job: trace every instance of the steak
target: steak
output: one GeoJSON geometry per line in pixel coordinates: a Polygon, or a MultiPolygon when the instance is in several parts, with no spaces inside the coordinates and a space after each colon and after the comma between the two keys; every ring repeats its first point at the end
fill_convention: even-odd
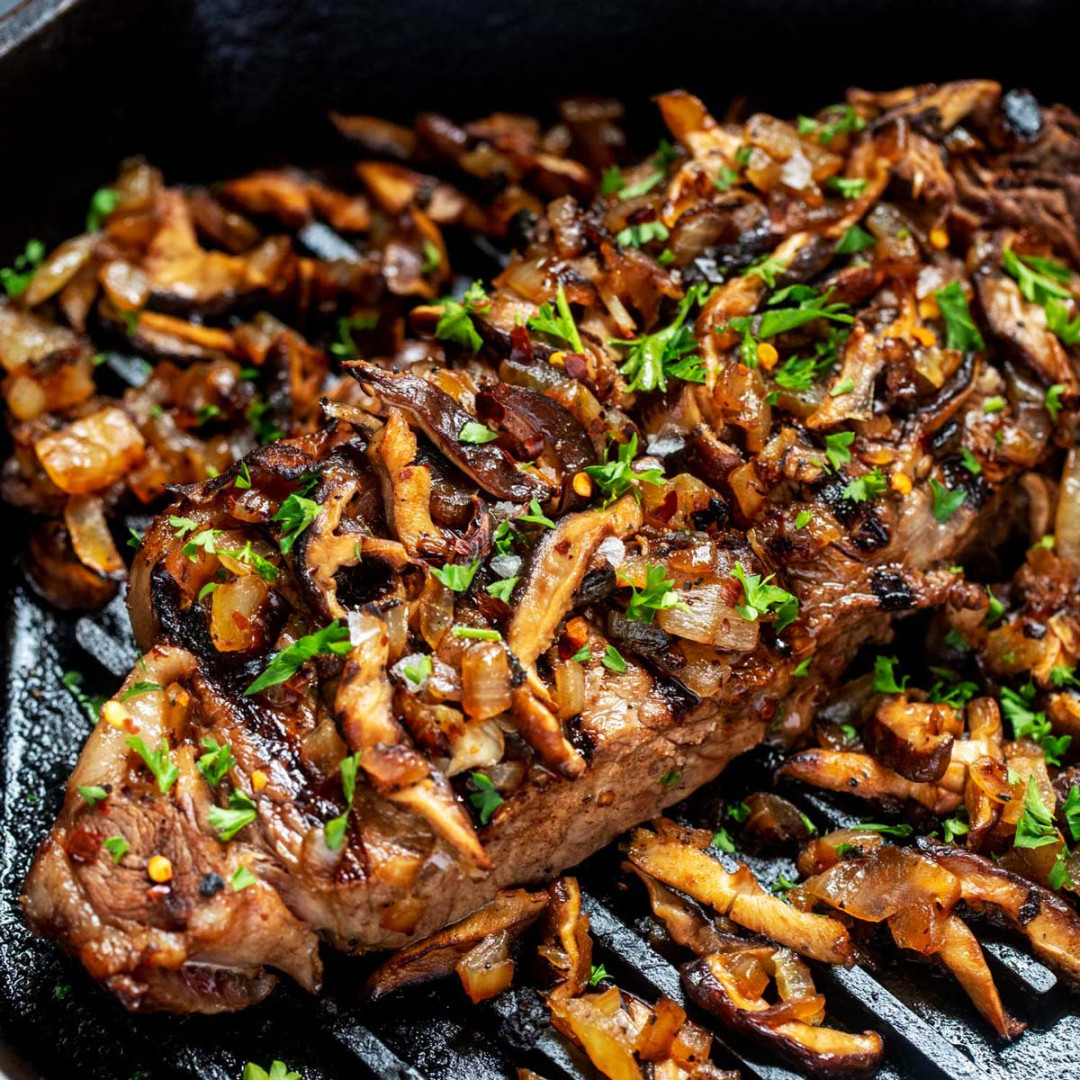
{"type": "MultiPolygon", "coordinates": [[[[952,568],[966,548],[1000,542],[1023,508],[1018,480],[1075,436],[1075,356],[1049,327],[1042,302],[1013,273],[1067,254],[1033,215],[1014,233],[1025,190],[1013,194],[1005,223],[984,191],[1009,170],[1010,153],[1038,160],[1044,189],[1061,155],[1040,155],[1002,117],[998,85],[974,81],[881,96],[852,92],[850,102],[797,127],[761,114],[721,125],[688,93],[662,95],[661,112],[679,146],[625,170],[590,201],[561,193],[529,225],[530,241],[487,290],[412,313],[419,340],[387,360],[347,364],[356,386],[326,403],[319,430],[268,445],[208,482],[177,487],[175,503],[148,528],[131,574],[128,604],[143,658],[105,708],[69,782],[65,807],[28,875],[23,906],[31,926],[72,952],[130,1009],[217,1012],[264,998],[279,971],[317,990],[320,939],[349,954],[399,947],[477,909],[505,886],[544,882],[717,777],[734,757],[765,738],[795,742],[863,643],[888,641],[897,619],[934,605],[978,608],[983,592],[952,568]],[[965,203],[959,173],[979,176],[979,205],[965,203]]],[[[1075,128],[1048,111],[1036,140],[1075,128]]]]}

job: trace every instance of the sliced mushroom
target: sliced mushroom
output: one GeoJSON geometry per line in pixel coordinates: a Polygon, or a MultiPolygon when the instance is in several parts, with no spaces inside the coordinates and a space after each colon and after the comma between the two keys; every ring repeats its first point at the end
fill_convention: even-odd
{"type": "Polygon", "coordinates": [[[575,877],[561,877],[548,886],[549,904],[545,912],[542,936],[539,953],[551,969],[556,982],[548,997],[558,998],[576,997],[588,988],[592,967],[592,940],[589,933],[589,919],[582,909],[580,888],[575,877]]]}
{"type": "Polygon", "coordinates": [[[371,974],[365,987],[367,998],[377,1000],[404,987],[438,979],[449,975],[464,958],[485,940],[495,935],[505,934],[509,937],[517,937],[539,917],[549,902],[549,895],[543,891],[532,893],[520,889],[500,891],[490,903],[436,934],[410,945],[394,954],[371,974]]]}
{"type": "Polygon", "coordinates": [[[708,905],[737,924],[787,946],[808,957],[834,963],[850,962],[852,952],[848,931],[835,920],[800,911],[762,888],[744,863],[733,874],[694,843],[694,834],[664,821],[662,832],[635,829],[627,850],[632,863],[657,879],[708,905]]]}
{"type": "Polygon", "coordinates": [[[884,764],[908,780],[927,783],[940,780],[949,765],[954,736],[960,733],[956,710],[949,706],[910,701],[903,694],[884,700],[863,730],[863,738],[869,750],[884,764]]]}
{"type": "Polygon", "coordinates": [[[773,1007],[759,994],[748,993],[739,976],[739,954],[712,954],[687,963],[681,969],[684,984],[691,999],[730,1028],[761,1040],[776,1053],[808,1076],[826,1078],[853,1077],[871,1075],[880,1063],[883,1051],[883,1041],[876,1032],[850,1033],[812,1024],[792,1016],[796,1003],[811,1009],[821,1006],[813,998],[801,1002],[787,1001],[773,1007]]]}
{"type": "Polygon", "coordinates": [[[335,702],[336,717],[350,749],[361,754],[360,765],[376,790],[391,801],[421,815],[442,839],[484,869],[492,866],[477,837],[470,818],[441,771],[406,742],[406,735],[392,712],[393,691],[387,677],[388,639],[384,622],[366,610],[350,618],[350,632],[354,646],[346,658],[335,702]]]}

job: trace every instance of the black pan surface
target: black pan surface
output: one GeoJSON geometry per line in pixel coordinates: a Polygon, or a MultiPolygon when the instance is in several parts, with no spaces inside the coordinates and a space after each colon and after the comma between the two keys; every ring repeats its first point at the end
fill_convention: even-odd
{"type": "MultiPolygon", "coordinates": [[[[808,111],[838,98],[848,84],[882,87],[976,75],[1030,88],[1043,99],[1078,103],[1070,3],[1049,0],[903,1],[603,0],[571,5],[415,0],[382,3],[273,0],[24,0],[0,25],[0,265],[32,235],[55,241],[77,230],[90,194],[127,154],[145,153],[174,180],[204,180],[275,160],[323,161],[342,151],[324,118],[328,106],[406,119],[429,106],[463,118],[503,108],[549,113],[553,98],[573,91],[617,94],[631,106],[631,133],[647,148],[656,138],[656,119],[648,95],[678,85],[702,95],[717,112],[737,93],[785,113],[808,111]]],[[[588,1064],[552,1035],[534,993],[523,988],[475,1008],[448,982],[371,1007],[358,1000],[366,963],[330,958],[327,993],[318,1001],[287,985],[246,1014],[214,1018],[128,1017],[52,946],[30,938],[17,911],[17,894],[34,849],[54,818],[89,722],[59,679],[66,670],[82,670],[90,692],[112,693],[135,654],[122,604],[81,620],[49,609],[30,594],[14,559],[24,524],[8,509],[8,529],[17,535],[1,572],[5,622],[0,723],[0,1074],[114,1080],[184,1076],[239,1079],[244,1061],[282,1059],[310,1080],[362,1076],[495,1080],[527,1064],[549,1079],[591,1075],[588,1064]]],[[[841,1024],[876,1027],[886,1036],[887,1060],[880,1078],[1080,1078],[1080,1017],[1052,974],[1009,942],[991,940],[989,948],[1007,1005],[1032,1025],[1012,1046],[1000,1047],[955,986],[925,967],[899,962],[877,973],[820,971],[815,974],[841,1024]]],[[[582,871],[600,959],[625,988],[650,998],[681,995],[676,971],[650,944],[641,895],[616,888],[617,854],[597,855],[582,871]]],[[[720,1035],[715,1060],[761,1080],[790,1080],[794,1075],[748,1044],[720,1035]]],[[[736,795],[763,786],[771,763],[762,751],[722,782],[736,795]]],[[[852,808],[798,794],[820,826],[846,823],[852,808]]],[[[793,868],[774,859],[753,867],[768,881],[793,868]]]]}

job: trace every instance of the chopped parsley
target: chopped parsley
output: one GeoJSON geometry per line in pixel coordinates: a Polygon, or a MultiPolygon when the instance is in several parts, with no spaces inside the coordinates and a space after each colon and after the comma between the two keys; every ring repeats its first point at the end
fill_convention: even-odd
{"type": "Polygon", "coordinates": [[[127,746],[137,752],[156,779],[159,790],[162,794],[167,794],[180,775],[179,770],[171,758],[167,741],[162,737],[160,749],[150,750],[141,737],[133,735],[126,739],[127,746]]]}
{"type": "Polygon", "coordinates": [[[330,344],[329,351],[334,355],[343,359],[356,359],[360,354],[360,349],[353,336],[353,331],[368,331],[374,329],[378,322],[378,314],[361,313],[353,316],[342,316],[338,318],[337,323],[338,341],[330,344]]]}
{"type": "Polygon", "coordinates": [[[618,166],[614,165],[603,168],[601,178],[601,193],[605,195],[618,194],[626,187],[626,183],[618,166]]]}
{"type": "MultiPolygon", "coordinates": [[[[674,581],[666,577],[666,572],[664,566],[646,565],[646,582],[641,590],[631,585],[631,596],[625,615],[629,620],[652,623],[656,612],[677,608],[686,611],[690,610],[674,590],[674,581]]],[[[629,584],[625,579],[619,578],[620,584],[629,584]]]]}
{"type": "Polygon", "coordinates": [[[826,451],[826,458],[834,471],[838,471],[840,467],[850,462],[852,456],[849,448],[855,440],[855,433],[850,431],[843,431],[825,436],[826,451]]]}
{"type": "Polygon", "coordinates": [[[1061,384],[1053,384],[1046,390],[1044,400],[1044,407],[1052,422],[1056,423],[1061,413],[1063,407],[1062,402],[1062,398],[1065,392],[1065,387],[1061,384]]]}
{"type": "Polygon", "coordinates": [[[856,224],[849,227],[839,241],[835,249],[835,254],[855,254],[873,248],[877,242],[873,236],[856,224]]]}
{"type": "Polygon", "coordinates": [[[785,271],[788,264],[786,260],[773,254],[769,254],[754,263],[745,271],[744,276],[759,276],[769,289],[775,289],[777,277],[785,271]]]}
{"type": "Polygon", "coordinates": [[[972,319],[967,298],[962,285],[958,282],[953,282],[933,294],[946,325],[946,347],[964,352],[981,351],[985,349],[984,339],[972,319]]]}
{"type": "Polygon", "coordinates": [[[799,134],[816,134],[819,143],[826,147],[840,134],[859,132],[865,128],[866,122],[850,104],[838,104],[828,107],[825,111],[826,115],[833,118],[822,122],[806,116],[799,116],[797,122],[799,134]]]}
{"type": "Polygon", "coordinates": [[[604,667],[615,673],[624,673],[627,669],[627,665],[625,660],[614,645],[608,644],[601,660],[604,667]]]}
{"type": "Polygon", "coordinates": [[[359,751],[342,759],[340,766],[341,783],[346,804],[345,811],[324,824],[324,834],[326,845],[331,850],[338,850],[343,844],[351,811],[354,803],[356,780],[361,754],[359,751]]]}
{"type": "Polygon", "coordinates": [[[1062,813],[1073,842],[1080,841],[1080,787],[1073,783],[1070,787],[1065,800],[1061,807],[1062,813]]]}
{"type": "Polygon", "coordinates": [[[671,769],[660,776],[659,781],[662,786],[669,787],[676,785],[681,777],[681,770],[677,769],[671,769]]]}
{"type": "Polygon", "coordinates": [[[484,424],[470,420],[464,424],[458,435],[459,442],[480,445],[494,441],[499,437],[497,433],[484,424]]]}
{"type": "Polygon", "coordinates": [[[861,831],[871,831],[883,835],[894,836],[900,838],[905,838],[911,836],[913,832],[913,827],[908,824],[891,825],[868,822],[861,822],[855,828],[861,831]]]}
{"type": "Polygon", "coordinates": [[[855,502],[865,502],[871,500],[884,493],[888,487],[888,481],[879,467],[875,466],[870,472],[851,481],[844,489],[843,496],[855,502]]]}
{"type": "Polygon", "coordinates": [[[798,512],[795,521],[795,530],[801,530],[813,520],[813,512],[807,509],[803,509],[798,512]]]}
{"type": "Polygon", "coordinates": [[[909,681],[908,677],[904,676],[898,681],[895,673],[895,669],[898,662],[898,658],[879,655],[875,658],[873,682],[874,692],[888,694],[901,694],[905,692],[909,681]]]}
{"type": "Polygon", "coordinates": [[[944,840],[948,843],[952,843],[957,836],[966,835],[969,831],[969,827],[968,823],[957,817],[945,818],[942,823],[944,840]]]}
{"type": "Polygon", "coordinates": [[[983,410],[985,414],[993,414],[1007,409],[1007,402],[1002,396],[992,396],[985,399],[983,406],[983,410]]]}
{"type": "Polygon", "coordinates": [[[101,709],[107,699],[104,695],[88,695],[83,689],[84,677],[80,671],[66,671],[61,678],[61,682],[78,704],[92,724],[97,724],[101,709]]]}
{"type": "Polygon", "coordinates": [[[983,472],[981,464],[971,450],[966,447],[961,447],[961,463],[966,470],[973,475],[979,475],[983,472]]]}
{"type": "Polygon", "coordinates": [[[812,657],[807,657],[798,664],[793,671],[793,677],[801,677],[805,676],[809,673],[812,662],[812,657]]]}
{"type": "Polygon", "coordinates": [[[775,629],[778,633],[794,622],[798,615],[799,603],[797,597],[786,590],[770,583],[776,575],[769,575],[763,579],[758,574],[748,575],[740,561],[736,563],[731,573],[743,586],[745,603],[735,608],[742,619],[753,622],[772,613],[776,615],[775,629]]]}
{"type": "Polygon", "coordinates": [[[1069,686],[1080,689],[1080,679],[1077,678],[1076,672],[1076,668],[1063,665],[1055,665],[1051,668],[1050,675],[1051,683],[1056,688],[1060,689],[1069,686]]]}
{"type": "Polygon", "coordinates": [[[530,502],[527,514],[519,515],[515,520],[540,525],[544,527],[553,529],[556,527],[556,523],[544,514],[538,500],[534,497],[530,502]]]}
{"type": "Polygon", "coordinates": [[[519,576],[513,576],[493,583],[487,586],[485,591],[496,598],[508,603],[511,595],[519,580],[519,576]]]}
{"type": "Polygon", "coordinates": [[[962,489],[950,490],[935,479],[931,478],[930,484],[933,495],[932,514],[939,523],[944,524],[950,520],[964,502],[966,497],[966,492],[962,489]]]}
{"type": "Polygon", "coordinates": [[[284,437],[286,432],[278,426],[271,415],[272,409],[271,402],[257,399],[250,404],[245,413],[245,418],[251,427],[260,445],[267,445],[284,437]]]}
{"type": "Polygon", "coordinates": [[[837,382],[830,390],[830,397],[834,398],[840,396],[850,393],[855,389],[855,383],[853,377],[847,376],[837,382]]]}
{"type": "Polygon", "coordinates": [[[672,164],[677,160],[677,151],[668,141],[662,139],[651,161],[654,171],[641,180],[629,185],[624,182],[618,193],[618,197],[622,200],[627,200],[646,194],[665,180],[672,164]]]}
{"type": "Polygon", "coordinates": [[[420,689],[433,672],[433,662],[430,655],[424,654],[417,659],[415,663],[403,666],[401,670],[409,684],[416,689],[420,689]]]}
{"type": "Polygon", "coordinates": [[[122,703],[127,701],[133,698],[147,693],[164,691],[164,687],[154,682],[146,681],[138,681],[122,693],[117,700],[122,703]]]}
{"type": "Polygon", "coordinates": [[[1052,259],[1033,256],[1019,256],[1009,248],[1002,252],[1002,269],[1017,281],[1021,294],[1027,300],[1044,306],[1050,299],[1069,300],[1074,295],[1066,286],[1072,276],[1068,268],[1052,259]]]}
{"type": "Polygon", "coordinates": [[[442,312],[435,330],[436,339],[457,344],[475,354],[482,346],[483,342],[471,319],[474,314],[484,314],[490,309],[487,296],[480,281],[475,281],[466,292],[460,301],[449,298],[442,300],[442,312]]]}
{"type": "Polygon", "coordinates": [[[725,828],[721,827],[714,832],[711,843],[721,851],[730,854],[735,852],[736,847],[733,839],[725,828]]]}
{"type": "Polygon", "coordinates": [[[945,704],[960,710],[979,693],[979,688],[976,683],[962,679],[955,671],[947,667],[933,666],[929,669],[937,677],[928,692],[928,700],[934,704],[945,704]]]}
{"type": "Polygon", "coordinates": [[[494,629],[484,629],[460,625],[456,625],[451,630],[452,636],[461,639],[465,639],[491,641],[501,641],[501,635],[499,631],[494,629]]]}
{"type": "Polygon", "coordinates": [[[286,1065],[279,1060],[275,1060],[268,1071],[251,1062],[245,1063],[241,1080],[303,1080],[300,1073],[288,1070],[286,1065]]]}
{"type": "Polygon", "coordinates": [[[748,805],[745,801],[727,806],[726,813],[730,818],[738,824],[744,823],[750,815],[750,809],[748,805]]]}
{"type": "Polygon", "coordinates": [[[231,879],[231,888],[234,893],[241,891],[256,884],[257,878],[248,867],[241,865],[234,872],[231,879]]]}
{"type": "Polygon", "coordinates": [[[249,468],[246,461],[241,461],[239,472],[233,482],[233,486],[240,490],[246,490],[251,488],[251,478],[249,468]]]}
{"type": "Polygon", "coordinates": [[[77,786],[77,792],[91,808],[104,801],[108,796],[106,789],[100,786],[93,785],[91,786],[77,786]]]}
{"type": "Polygon", "coordinates": [[[436,579],[447,588],[455,592],[462,593],[466,592],[471,585],[480,564],[480,560],[475,560],[467,565],[453,564],[448,563],[441,568],[434,568],[431,572],[436,579]]]}
{"type": "Polygon", "coordinates": [[[249,796],[239,789],[235,789],[230,793],[227,809],[216,806],[211,807],[208,814],[208,821],[211,827],[218,832],[218,838],[223,842],[228,842],[243,828],[255,821],[257,817],[256,805],[249,796]]]}
{"type": "Polygon", "coordinates": [[[112,856],[114,864],[118,864],[124,855],[130,848],[130,845],[122,836],[113,836],[105,839],[102,844],[103,848],[112,856]]]}
{"type": "Polygon", "coordinates": [[[289,554],[298,538],[314,521],[322,511],[321,504],[293,492],[283,502],[271,520],[281,523],[282,528],[279,540],[279,546],[283,554],[289,554]]]}
{"type": "Polygon", "coordinates": [[[489,777],[481,772],[472,772],[471,779],[477,790],[469,794],[469,801],[479,812],[481,824],[487,824],[495,812],[505,801],[489,777]]]}
{"type": "Polygon", "coordinates": [[[591,659],[592,655],[590,646],[586,644],[579,649],[571,658],[571,661],[581,663],[591,659]]]}
{"type": "Polygon", "coordinates": [[[990,626],[999,620],[1005,613],[1005,605],[991,590],[988,584],[985,589],[988,600],[988,611],[984,621],[984,625],[990,626]]]}
{"type": "Polygon", "coordinates": [[[44,259],[46,252],[45,246],[40,240],[32,239],[27,242],[23,253],[15,258],[13,266],[0,268],[0,282],[10,298],[16,298],[26,291],[38,267],[44,259]]]}
{"type": "Polygon", "coordinates": [[[658,220],[628,226],[620,231],[616,236],[616,241],[623,246],[630,246],[639,248],[652,241],[666,241],[670,234],[666,226],[658,220]]]}
{"type": "Polygon", "coordinates": [[[205,751],[197,760],[197,768],[210,785],[215,788],[237,762],[228,743],[219,745],[214,737],[204,736],[201,740],[201,745],[205,751]]]}
{"type": "Polygon", "coordinates": [[[528,320],[527,327],[531,330],[546,334],[569,345],[575,353],[584,353],[584,347],[565,294],[564,285],[560,282],[557,288],[554,310],[550,302],[545,302],[541,304],[537,313],[528,320]]]}
{"type": "Polygon", "coordinates": [[[855,199],[864,194],[868,186],[868,179],[833,176],[828,179],[827,186],[846,199],[855,199]]]}
{"type": "Polygon", "coordinates": [[[1013,846],[1021,848],[1037,848],[1060,842],[1060,836],[1054,824],[1053,816],[1042,801],[1034,776],[1029,775],[1023,805],[1023,811],[1017,826],[1013,846]]]}
{"type": "Polygon", "coordinates": [[[611,339],[608,343],[627,348],[626,358],[618,372],[627,380],[629,391],[666,391],[668,378],[676,378],[688,382],[703,383],[706,377],[699,358],[695,355],[698,345],[691,328],[685,322],[695,305],[704,303],[710,290],[708,283],[703,282],[690,288],[680,301],[674,320],[661,330],[632,339],[611,339]]]}
{"type": "Polygon", "coordinates": [[[493,542],[498,553],[502,555],[511,554],[514,545],[518,537],[508,521],[502,520],[496,527],[492,536],[493,542]]]}
{"type": "Polygon", "coordinates": [[[344,655],[350,650],[349,631],[341,623],[334,621],[327,626],[309,635],[301,637],[276,654],[264,671],[243,691],[246,697],[287,680],[297,673],[306,661],[320,655],[344,655]]]}
{"type": "Polygon", "coordinates": [[[640,484],[645,483],[658,486],[664,482],[663,471],[655,468],[638,472],[632,469],[632,463],[637,453],[638,439],[635,431],[627,443],[615,444],[616,456],[602,465],[588,466],[584,470],[606,497],[606,503],[612,502],[632,488],[640,501],[640,484]]]}
{"type": "Polygon", "coordinates": [[[1080,343],[1080,315],[1072,319],[1069,318],[1068,309],[1064,301],[1056,297],[1050,297],[1044,306],[1048,329],[1057,336],[1064,345],[1071,346],[1080,343]]]}
{"type": "Polygon", "coordinates": [[[85,224],[87,233],[100,231],[104,219],[113,213],[123,198],[121,191],[110,188],[100,188],[94,192],[91,198],[85,224]]]}
{"type": "Polygon", "coordinates": [[[598,965],[591,965],[588,983],[589,987],[594,988],[602,981],[610,977],[603,964],[598,965]]]}
{"type": "Polygon", "coordinates": [[[844,332],[830,327],[827,340],[816,343],[813,354],[806,356],[796,356],[787,358],[774,376],[776,383],[783,388],[795,391],[804,391],[837,364],[839,346],[846,336],[844,332]]]}

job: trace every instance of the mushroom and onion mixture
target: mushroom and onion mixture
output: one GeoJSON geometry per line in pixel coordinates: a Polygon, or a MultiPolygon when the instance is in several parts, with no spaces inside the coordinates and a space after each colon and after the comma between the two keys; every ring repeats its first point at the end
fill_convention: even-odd
{"type": "Polygon", "coordinates": [[[586,975],[590,947],[574,880],[551,878],[635,826],[626,857],[674,942],[694,955],[683,971],[693,1001],[816,1076],[868,1072],[881,1057],[880,1038],[833,1029],[802,958],[850,964],[864,955],[872,925],[948,967],[1000,1035],[1015,1036],[964,915],[985,909],[1020,927],[1046,961],[1075,978],[1080,790],[1070,736],[1080,734],[1080,451],[1076,450],[1080,329],[1080,119],[989,81],[969,81],[880,93],[851,90],[845,102],[787,122],[761,113],[719,119],[683,90],[657,98],[667,137],[643,160],[628,155],[615,101],[566,100],[554,127],[502,113],[464,125],[427,113],[410,129],[359,115],[332,118],[361,159],[350,169],[261,171],[208,188],[169,188],[151,165],[130,161],[94,199],[86,233],[49,252],[34,242],[3,276],[0,347],[13,450],[3,473],[4,496],[38,516],[26,563],[43,594],[66,607],[97,606],[127,577],[132,626],[144,655],[89,737],[59,819],[26,881],[25,912],[130,1008],[218,1012],[261,1000],[282,971],[314,991],[321,983],[320,940],[351,953],[405,947],[372,977],[372,994],[456,970],[477,1001],[510,982],[514,940],[539,925],[555,1026],[620,1075],[708,1076],[708,1037],[671,1002],[652,1008],[586,975]],[[750,827],[802,841],[801,880],[785,901],[714,857],[735,847],[730,833],[688,830],[659,816],[766,736],[793,749],[779,776],[872,799],[939,834],[913,847],[892,843],[910,824],[813,837],[779,795],[760,793],[750,827]],[[898,618],[933,609],[934,682],[918,687],[884,648],[872,673],[837,689],[859,649],[888,645],[898,618]],[[125,567],[123,522],[159,510],[125,567]]]}

